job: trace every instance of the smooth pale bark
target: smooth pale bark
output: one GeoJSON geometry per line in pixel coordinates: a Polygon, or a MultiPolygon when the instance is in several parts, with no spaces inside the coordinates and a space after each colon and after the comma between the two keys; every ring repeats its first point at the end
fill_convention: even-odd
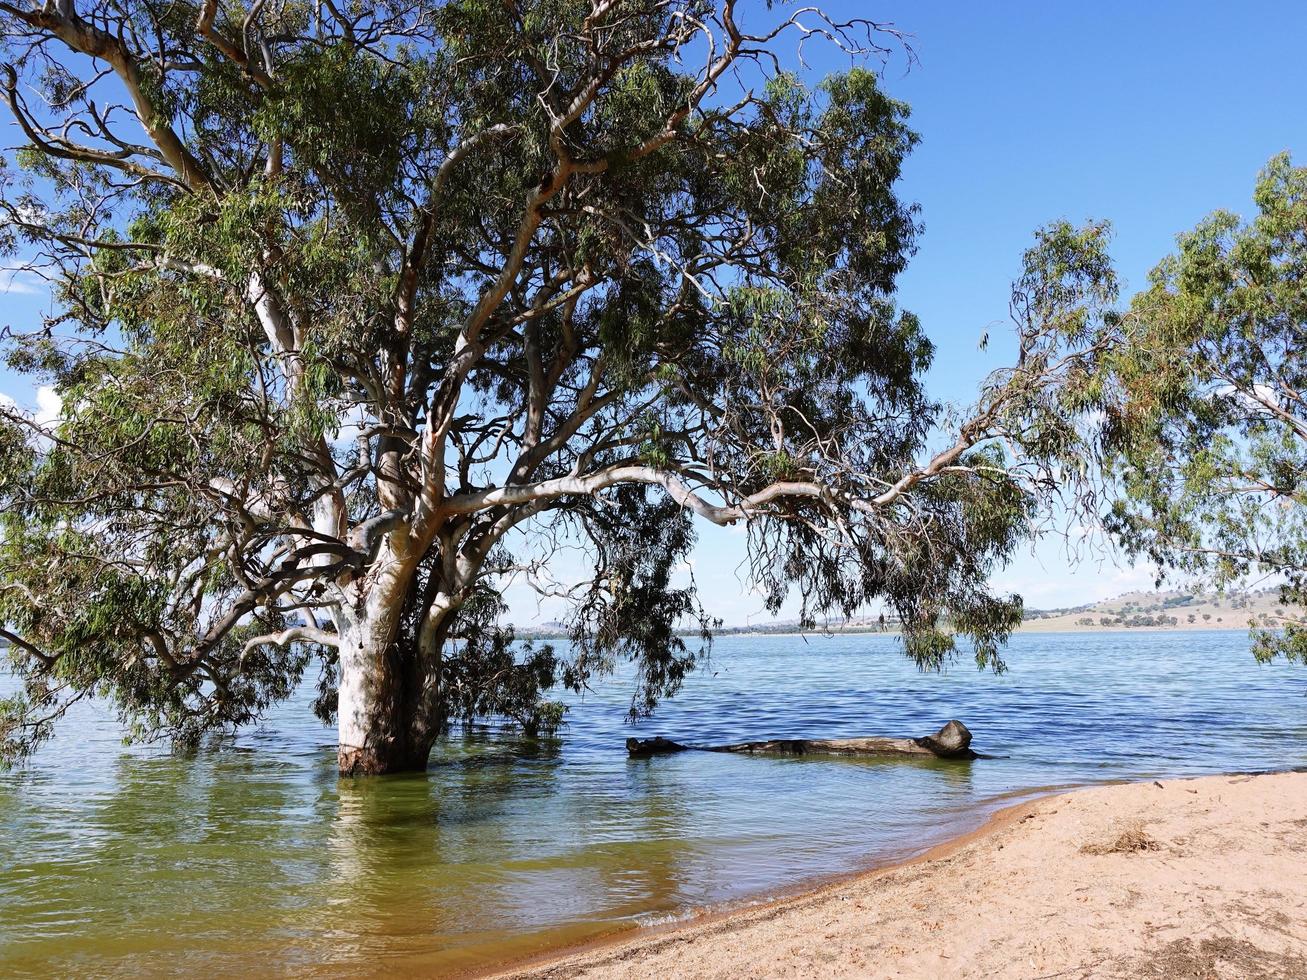
{"type": "Polygon", "coordinates": [[[423,772],[446,717],[439,698],[438,683],[448,631],[460,603],[456,595],[475,582],[485,556],[496,537],[478,544],[470,556],[458,552],[459,537],[445,537],[439,546],[449,557],[440,569],[441,583],[425,601],[430,603],[419,621],[411,622],[413,592],[417,585],[417,559],[426,545],[415,546],[406,531],[392,529],[393,515],[383,514],[358,528],[359,548],[377,548],[376,573],[342,587],[334,615],[340,641],[337,678],[338,764],[341,776],[423,772]]]}
{"type": "Polygon", "coordinates": [[[403,593],[398,589],[374,588],[360,610],[342,614],[338,666],[338,765],[341,776],[425,771],[438,728],[429,683],[433,667],[418,649],[402,649],[398,625],[403,606],[403,593]]]}
{"type": "Polygon", "coordinates": [[[356,640],[342,645],[338,686],[338,764],[341,775],[379,775],[388,773],[425,771],[434,738],[420,675],[413,662],[415,658],[402,656],[393,645],[356,640]]]}
{"type": "Polygon", "coordinates": [[[934,735],[916,738],[868,737],[837,739],[782,739],[755,741],[713,746],[695,746],[683,744],[661,737],[646,739],[628,739],[625,746],[632,757],[641,757],[685,751],[702,751],[753,754],[788,754],[793,755],[816,754],[838,755],[927,756],[942,758],[974,759],[980,756],[969,748],[972,735],[960,721],[951,720],[934,735]]]}

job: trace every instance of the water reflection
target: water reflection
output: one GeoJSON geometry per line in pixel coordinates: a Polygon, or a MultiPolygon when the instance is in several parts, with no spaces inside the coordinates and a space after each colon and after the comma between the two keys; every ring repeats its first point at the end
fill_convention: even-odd
{"type": "Polygon", "coordinates": [[[681,696],[638,732],[709,743],[764,737],[922,734],[957,716],[974,730],[977,749],[1004,757],[969,763],[925,759],[773,758],[697,753],[630,761],[622,748],[628,690],[621,679],[574,710],[564,744],[522,741],[482,726],[444,744],[427,776],[338,781],[331,738],[301,704],[290,704],[232,749],[179,759],[158,748],[121,748],[113,721],[87,705],[28,770],[0,775],[0,973],[21,975],[446,973],[713,903],[765,894],[870,861],[907,856],[980,821],[991,800],[1038,785],[1307,765],[1307,672],[1252,663],[1243,633],[1197,635],[1018,637],[1008,658],[1013,672],[997,679],[962,668],[937,676],[917,674],[885,637],[731,638],[718,643],[714,677],[694,678],[681,696]]]}

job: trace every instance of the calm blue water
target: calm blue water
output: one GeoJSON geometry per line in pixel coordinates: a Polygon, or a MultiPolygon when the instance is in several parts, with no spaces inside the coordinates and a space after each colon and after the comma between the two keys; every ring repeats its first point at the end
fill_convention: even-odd
{"type": "Polygon", "coordinates": [[[852,868],[904,857],[977,824],[998,804],[1032,790],[1091,782],[1307,767],[1307,669],[1254,663],[1243,631],[1200,633],[1018,635],[1007,653],[1011,673],[995,678],[962,661],[944,674],[921,674],[902,657],[892,636],[728,637],[718,640],[711,665],[635,733],[708,743],[767,737],[927,734],[955,716],[972,728],[976,749],[1004,758],[964,762],[742,757],[699,753],[629,761],[623,747],[629,684],[620,677],[574,705],[562,745],[542,749],[485,727],[441,746],[426,777],[337,781],[333,733],[313,720],[304,700],[286,705],[230,748],[182,759],[159,747],[122,747],[116,722],[95,707],[78,713],[25,770],[0,774],[0,973],[112,976],[187,972],[207,975],[451,973],[711,904],[765,896],[852,868]]]}

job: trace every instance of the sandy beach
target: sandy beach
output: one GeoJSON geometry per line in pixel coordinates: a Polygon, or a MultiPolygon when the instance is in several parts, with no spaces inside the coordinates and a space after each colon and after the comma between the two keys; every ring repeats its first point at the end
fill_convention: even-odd
{"type": "Polygon", "coordinates": [[[1307,773],[1225,776],[1089,788],[1003,810],[980,831],[905,865],[867,873],[801,897],[695,920],[671,930],[650,932],[497,974],[522,980],[686,978],[1082,978],[1307,978],[1307,773]]]}

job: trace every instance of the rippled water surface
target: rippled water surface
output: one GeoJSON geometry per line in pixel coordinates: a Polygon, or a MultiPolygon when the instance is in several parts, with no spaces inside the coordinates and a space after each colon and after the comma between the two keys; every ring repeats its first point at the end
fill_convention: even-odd
{"type": "Polygon", "coordinates": [[[718,640],[711,665],[635,733],[704,743],[766,737],[926,734],[954,716],[973,729],[976,749],[1004,757],[966,762],[741,757],[699,753],[628,761],[623,716],[630,690],[621,677],[574,705],[562,743],[540,748],[484,728],[439,747],[427,776],[338,782],[332,732],[313,720],[305,699],[288,704],[231,748],[181,759],[160,748],[122,747],[114,720],[92,707],[75,716],[25,770],[0,774],[0,973],[57,975],[450,974],[716,903],[766,896],[850,868],[906,857],[979,822],[1013,794],[1075,783],[1307,766],[1307,669],[1254,663],[1243,632],[1019,635],[1007,653],[1011,673],[997,678],[960,664],[940,676],[917,673],[888,636],[729,637],[718,640]]]}

